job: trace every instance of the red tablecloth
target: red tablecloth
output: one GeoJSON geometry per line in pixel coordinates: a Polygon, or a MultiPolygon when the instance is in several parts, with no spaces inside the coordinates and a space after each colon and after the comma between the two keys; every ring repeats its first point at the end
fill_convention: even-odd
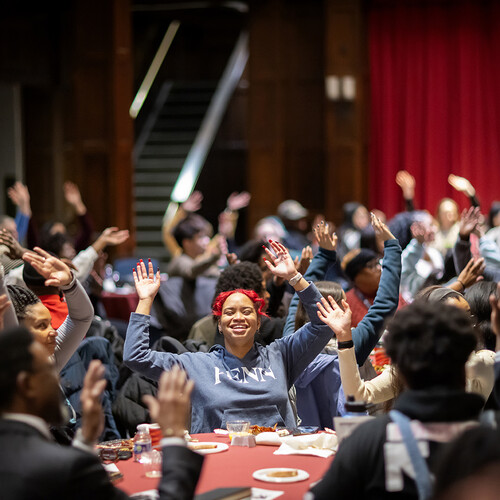
{"type": "Polygon", "coordinates": [[[139,300],[137,293],[121,294],[107,292],[103,292],[101,298],[102,303],[106,311],[108,318],[115,319],[120,319],[128,322],[130,317],[130,313],[135,311],[139,300]]]}
{"type": "MultiPolygon", "coordinates": [[[[331,458],[326,459],[312,456],[294,455],[273,455],[277,447],[260,445],[252,448],[230,446],[227,451],[206,455],[200,479],[195,493],[202,493],[215,488],[245,486],[284,491],[283,499],[301,499],[311,483],[318,481],[325,473],[331,462],[331,458]],[[310,476],[307,480],[289,484],[264,482],[253,479],[252,474],[256,470],[273,467],[288,467],[306,470],[310,476]]],[[[117,466],[124,475],[124,479],[116,485],[128,494],[156,488],[158,483],[158,479],[150,479],[145,477],[141,464],[129,460],[117,462],[117,466]]],[[[229,439],[211,434],[201,434],[193,436],[200,441],[207,441],[229,443],[229,439]]]]}

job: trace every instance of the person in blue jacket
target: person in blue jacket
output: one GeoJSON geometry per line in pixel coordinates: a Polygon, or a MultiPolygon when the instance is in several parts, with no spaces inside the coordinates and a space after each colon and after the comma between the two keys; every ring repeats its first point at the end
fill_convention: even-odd
{"type": "Polygon", "coordinates": [[[268,257],[266,264],[272,273],[287,280],[298,294],[311,320],[291,336],[279,339],[265,347],[253,342],[260,323],[262,299],[251,291],[236,290],[219,295],[214,302],[214,313],[218,320],[218,326],[225,339],[225,347],[214,345],[208,353],[191,353],[175,354],[152,351],[149,347],[149,312],[159,286],[159,271],[155,276],[152,264],[147,267],[141,262],[134,273],[139,302],[135,313],[131,313],[124,349],[124,361],[127,366],[154,380],[158,380],[163,370],[169,370],[175,365],[180,365],[195,383],[192,400],[191,429],[192,433],[211,432],[216,428],[224,427],[228,420],[245,418],[255,425],[297,427],[288,395],[288,391],[298,376],[319,353],[331,337],[331,329],[319,318],[317,304],[322,299],[315,286],[307,281],[297,271],[287,249],[277,242],[270,242],[272,251],[266,250],[268,257]]]}
{"type": "MultiPolygon", "coordinates": [[[[399,299],[399,288],[401,272],[401,248],[398,241],[384,224],[372,214],[372,222],[376,235],[384,244],[384,254],[380,283],[374,302],[361,322],[352,332],[358,366],[362,366],[377,343],[382,333],[385,321],[396,311],[399,299]]],[[[341,384],[338,356],[334,347],[328,354],[322,353],[316,357],[295,381],[297,410],[303,426],[332,427],[333,417],[343,415],[345,399],[341,384]]],[[[335,261],[336,237],[328,238],[326,229],[318,231],[320,250],[313,260],[305,275],[308,280],[316,281],[327,279],[330,267],[335,261]]],[[[298,299],[294,297],[291,303],[285,329],[284,336],[293,334],[293,329],[299,327],[301,322],[298,318],[305,315],[300,310],[296,317],[298,299]]],[[[324,281],[316,284],[323,295],[331,295],[340,306],[346,295],[337,284],[324,281]]]]}

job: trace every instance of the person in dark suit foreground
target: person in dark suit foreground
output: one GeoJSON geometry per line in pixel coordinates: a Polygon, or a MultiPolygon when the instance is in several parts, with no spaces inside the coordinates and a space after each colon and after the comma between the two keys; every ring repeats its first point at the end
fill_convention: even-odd
{"type": "MultiPolygon", "coordinates": [[[[48,429],[48,424],[59,424],[63,418],[57,370],[43,347],[26,328],[18,327],[0,331],[0,351],[2,355],[0,366],[0,447],[3,451],[0,458],[0,474],[1,496],[2,500],[71,499],[119,499],[128,498],[126,494],[113,486],[99,460],[92,450],[95,441],[102,431],[104,420],[100,397],[105,387],[104,369],[99,361],[92,361],[85,378],[82,394],[82,429],[72,446],[61,446],[52,441],[48,429]]],[[[193,383],[187,381],[185,373],[178,368],[163,374],[160,380],[158,398],[149,397],[147,401],[153,420],[160,424],[164,437],[162,441],[163,453],[163,473],[159,488],[160,499],[192,499],[204,458],[185,447],[183,435],[193,383]]]]}

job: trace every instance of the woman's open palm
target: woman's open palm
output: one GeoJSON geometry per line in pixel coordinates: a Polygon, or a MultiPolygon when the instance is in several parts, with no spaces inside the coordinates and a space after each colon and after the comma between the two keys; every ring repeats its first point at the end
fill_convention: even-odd
{"type": "Polygon", "coordinates": [[[133,275],[137,293],[140,300],[149,299],[154,299],[160,286],[160,270],[158,269],[155,276],[152,262],[149,260],[147,269],[142,259],[137,264],[137,269],[133,269],[133,275]]]}

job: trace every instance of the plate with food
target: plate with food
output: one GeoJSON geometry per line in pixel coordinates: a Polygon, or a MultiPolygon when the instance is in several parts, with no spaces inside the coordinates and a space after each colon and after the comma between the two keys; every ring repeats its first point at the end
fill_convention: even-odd
{"type": "Polygon", "coordinates": [[[262,481],[276,483],[286,483],[297,482],[305,480],[309,478],[309,474],[305,471],[300,469],[288,468],[268,468],[258,470],[253,473],[253,478],[262,481]]]}
{"type": "Polygon", "coordinates": [[[229,446],[225,443],[209,442],[189,442],[188,447],[192,450],[197,452],[201,454],[208,454],[217,453],[228,450],[229,446]]]}

